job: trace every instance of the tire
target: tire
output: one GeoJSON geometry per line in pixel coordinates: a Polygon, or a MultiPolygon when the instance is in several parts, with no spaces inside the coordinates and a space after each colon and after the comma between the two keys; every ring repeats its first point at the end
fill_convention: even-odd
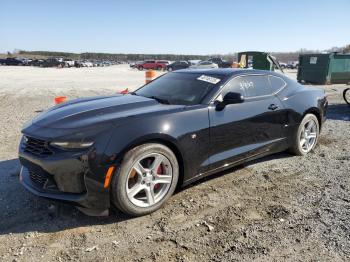
{"type": "Polygon", "coordinates": [[[161,144],[149,143],[135,147],[126,153],[119,168],[112,178],[111,185],[111,201],[113,205],[126,214],[133,216],[142,216],[153,212],[159,209],[169,198],[174,192],[176,188],[179,176],[179,168],[176,156],[169,148],[161,144]],[[155,159],[163,159],[160,165],[155,164],[155,159]],[[160,167],[162,174],[157,173],[160,167]],[[157,183],[157,179],[164,182],[157,183]],[[147,174],[144,172],[143,168],[147,170],[147,174]],[[154,164],[156,169],[151,169],[154,164]],[[130,183],[133,184],[130,188],[130,183]]]}
{"type": "Polygon", "coordinates": [[[173,71],[173,69],[174,68],[170,67],[168,69],[169,72],[173,71]]]}
{"type": "Polygon", "coordinates": [[[345,101],[349,106],[350,104],[350,88],[346,88],[343,92],[343,97],[345,101]]]}
{"type": "Polygon", "coordinates": [[[291,148],[289,150],[290,152],[296,155],[303,156],[305,155],[315,148],[316,145],[318,140],[320,127],[319,126],[319,122],[317,118],[314,114],[306,114],[299,126],[297,131],[293,139],[293,144],[291,148]],[[309,125],[311,124],[312,128],[308,131],[306,130],[311,127],[309,125]]]}
{"type": "Polygon", "coordinates": [[[142,71],[143,70],[143,66],[139,66],[138,69],[138,70],[142,71]]]}
{"type": "Polygon", "coordinates": [[[157,69],[158,70],[160,71],[164,69],[160,66],[158,66],[157,69]]]}

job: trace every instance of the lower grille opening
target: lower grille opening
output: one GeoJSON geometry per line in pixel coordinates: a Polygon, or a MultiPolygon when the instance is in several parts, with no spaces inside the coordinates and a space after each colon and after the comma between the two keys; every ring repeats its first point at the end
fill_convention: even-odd
{"type": "Polygon", "coordinates": [[[34,184],[40,188],[42,188],[48,190],[53,190],[57,191],[58,189],[56,184],[54,180],[48,175],[43,174],[39,173],[34,173],[36,172],[29,171],[29,175],[31,180],[34,184]]]}

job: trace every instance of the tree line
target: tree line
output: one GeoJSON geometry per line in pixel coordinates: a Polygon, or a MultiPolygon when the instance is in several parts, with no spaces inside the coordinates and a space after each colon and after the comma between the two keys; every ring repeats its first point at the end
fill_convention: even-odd
{"type": "Polygon", "coordinates": [[[160,54],[123,54],[101,53],[79,53],[81,54],[65,52],[41,51],[26,51],[22,50],[17,53],[24,56],[27,55],[36,56],[59,57],[72,59],[93,60],[100,60],[123,61],[139,61],[148,59],[167,60],[175,61],[176,60],[204,60],[209,58],[209,56],[199,55],[192,55],[160,54]]]}
{"type": "MultiPolygon", "coordinates": [[[[102,53],[91,53],[87,52],[78,54],[78,53],[63,52],[45,51],[32,51],[18,50],[16,54],[24,56],[28,55],[32,56],[59,57],[76,60],[99,60],[122,61],[140,61],[152,59],[157,60],[168,60],[172,61],[187,60],[206,60],[212,57],[220,57],[230,62],[237,61],[237,53],[232,53],[223,55],[219,54],[205,55],[194,55],[172,54],[124,54],[102,53]]],[[[299,54],[308,53],[331,52],[335,52],[350,53],[350,44],[344,47],[334,47],[327,50],[313,50],[301,49],[295,52],[272,52],[271,54],[276,57],[279,61],[283,62],[294,61],[298,60],[299,54]]]]}
{"type": "MultiPolygon", "coordinates": [[[[68,59],[79,60],[99,60],[122,61],[140,61],[152,59],[157,60],[168,60],[173,61],[186,60],[206,60],[212,57],[220,57],[225,60],[232,62],[237,60],[237,53],[232,53],[223,55],[219,54],[205,55],[193,55],[171,54],[123,54],[101,53],[74,53],[66,52],[44,51],[27,51],[21,50],[16,53],[23,56],[27,55],[34,56],[56,57],[60,57],[68,59]]],[[[297,60],[300,52],[293,52],[287,53],[272,53],[278,59],[282,61],[286,61],[297,60]]]]}

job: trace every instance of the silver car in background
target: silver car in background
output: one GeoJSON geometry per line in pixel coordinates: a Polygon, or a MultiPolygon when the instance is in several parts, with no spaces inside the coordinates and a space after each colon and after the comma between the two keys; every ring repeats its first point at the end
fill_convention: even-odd
{"type": "Polygon", "coordinates": [[[214,68],[219,68],[219,66],[217,64],[210,61],[202,61],[200,62],[195,65],[190,66],[189,68],[194,69],[204,69],[209,68],[207,69],[214,68]]]}

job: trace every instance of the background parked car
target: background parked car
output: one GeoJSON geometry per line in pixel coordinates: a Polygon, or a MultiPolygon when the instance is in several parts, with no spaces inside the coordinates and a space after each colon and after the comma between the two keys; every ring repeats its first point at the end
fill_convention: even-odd
{"type": "Polygon", "coordinates": [[[28,63],[29,66],[40,66],[43,62],[43,60],[41,59],[34,59],[29,62],[28,63]]]}
{"type": "Polygon", "coordinates": [[[131,62],[129,66],[131,67],[129,68],[137,68],[137,66],[144,63],[144,61],[138,61],[136,62],[131,62]]]}
{"type": "Polygon", "coordinates": [[[1,62],[2,65],[13,65],[11,66],[15,65],[13,66],[23,65],[23,62],[21,60],[14,58],[5,58],[7,59],[3,59],[1,62]]]}
{"type": "Polygon", "coordinates": [[[103,62],[104,61],[98,60],[91,62],[93,63],[93,67],[103,67],[104,66],[103,62]]]}
{"type": "Polygon", "coordinates": [[[279,62],[280,67],[283,69],[287,68],[287,63],[281,62],[279,62]]]}
{"type": "Polygon", "coordinates": [[[113,63],[110,61],[103,61],[102,64],[104,66],[111,66],[113,63]]]}
{"type": "Polygon", "coordinates": [[[297,69],[299,64],[299,62],[297,61],[290,61],[288,62],[286,67],[289,69],[297,69]]]}
{"type": "Polygon", "coordinates": [[[217,64],[210,61],[202,61],[198,63],[198,64],[190,66],[190,68],[194,69],[198,69],[213,68],[219,68],[219,66],[217,64]]]}
{"type": "Polygon", "coordinates": [[[89,61],[85,60],[86,61],[82,61],[81,64],[82,67],[93,67],[93,63],[89,61]]]}
{"type": "Polygon", "coordinates": [[[31,59],[26,58],[22,59],[23,64],[27,66],[31,65],[29,64],[34,60],[32,59],[31,59]]]}
{"type": "Polygon", "coordinates": [[[74,61],[70,59],[66,59],[62,62],[64,62],[65,67],[74,67],[75,65],[75,61],[74,61]]]}
{"type": "Polygon", "coordinates": [[[137,69],[141,70],[146,69],[161,70],[165,70],[168,63],[166,62],[168,61],[160,60],[147,60],[142,63],[135,66],[137,69]]]}
{"type": "Polygon", "coordinates": [[[187,61],[178,61],[174,62],[166,66],[166,68],[168,71],[172,71],[181,69],[185,69],[189,67],[190,67],[191,64],[187,61]]]}
{"type": "Polygon", "coordinates": [[[203,60],[189,60],[187,61],[191,64],[189,65],[195,65],[202,61],[203,60]]]}
{"type": "Polygon", "coordinates": [[[167,65],[171,64],[173,61],[165,60],[157,60],[158,63],[163,63],[167,65]]]}
{"type": "Polygon", "coordinates": [[[49,58],[45,60],[43,60],[43,62],[38,66],[45,67],[64,67],[64,63],[65,64],[62,60],[62,62],[55,58],[49,58]]]}
{"type": "Polygon", "coordinates": [[[211,58],[207,60],[210,61],[218,65],[219,68],[229,68],[231,67],[231,63],[227,62],[228,61],[221,59],[223,58],[217,57],[219,58],[211,58]]]}

